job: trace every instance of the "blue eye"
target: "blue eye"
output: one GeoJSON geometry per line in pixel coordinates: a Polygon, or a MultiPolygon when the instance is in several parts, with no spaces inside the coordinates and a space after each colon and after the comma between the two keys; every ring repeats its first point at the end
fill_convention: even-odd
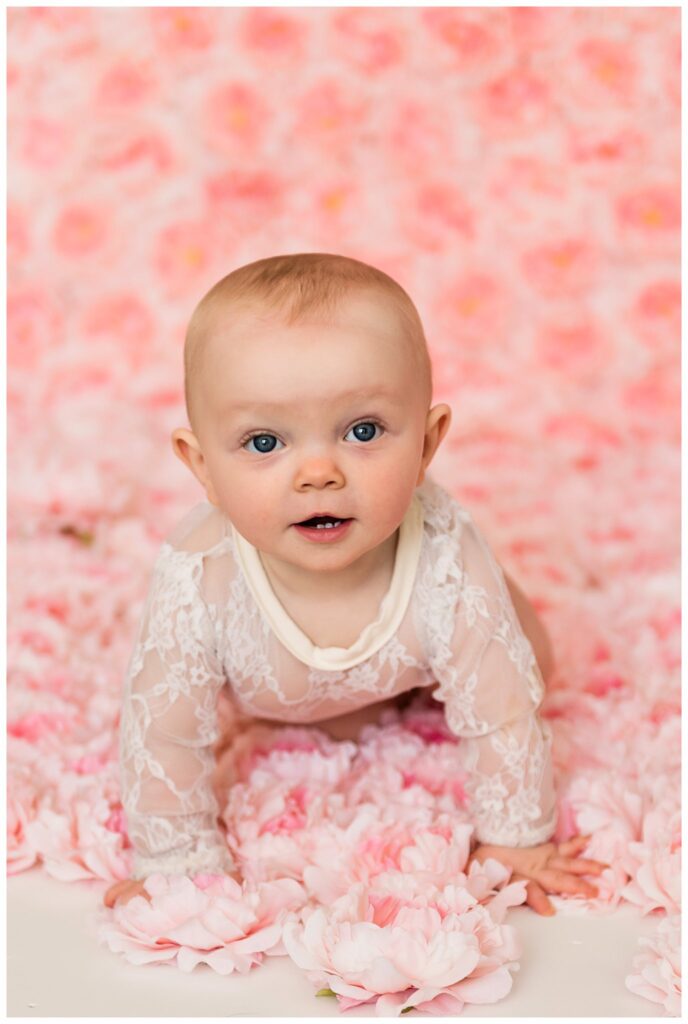
{"type": "Polygon", "coordinates": [[[355,439],[359,441],[366,442],[376,439],[376,430],[381,429],[375,422],[369,421],[364,421],[353,426],[346,436],[345,440],[349,438],[349,434],[353,433],[355,439]]]}
{"type": "Polygon", "coordinates": [[[276,446],[283,444],[272,434],[263,433],[254,435],[246,441],[243,447],[249,451],[268,454],[275,450],[276,446]],[[253,443],[256,446],[252,449],[248,446],[253,443]]]}
{"type": "MultiPolygon", "coordinates": [[[[248,445],[255,440],[255,446],[253,450],[254,455],[271,455],[275,450],[275,444],[283,444],[280,440],[272,434],[264,433],[256,433],[242,441],[241,446],[248,452],[252,452],[248,445]]],[[[363,441],[377,440],[375,433],[376,429],[384,430],[383,425],[375,420],[363,420],[349,429],[347,437],[353,430],[356,440],[363,441]]]]}

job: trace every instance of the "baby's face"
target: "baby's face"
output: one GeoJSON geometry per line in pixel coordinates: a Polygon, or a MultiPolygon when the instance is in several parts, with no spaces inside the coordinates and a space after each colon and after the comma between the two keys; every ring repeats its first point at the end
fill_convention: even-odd
{"type": "MultiPolygon", "coordinates": [[[[198,387],[200,418],[195,435],[200,453],[191,467],[204,485],[209,500],[220,508],[247,540],[263,553],[309,571],[335,571],[346,567],[391,536],[401,523],[424,470],[424,447],[428,410],[413,356],[394,308],[373,295],[347,296],[336,313],[287,326],[274,314],[251,312],[232,317],[229,327],[219,326],[205,351],[198,387]],[[337,528],[299,526],[317,515],[329,515],[343,523],[337,528]]],[[[174,433],[193,438],[187,430],[174,433]]]]}

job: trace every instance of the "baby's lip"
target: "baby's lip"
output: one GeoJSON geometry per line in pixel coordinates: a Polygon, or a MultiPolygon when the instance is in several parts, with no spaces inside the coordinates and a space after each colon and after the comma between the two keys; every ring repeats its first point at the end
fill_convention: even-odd
{"type": "Polygon", "coordinates": [[[329,511],[316,511],[305,517],[301,520],[291,524],[294,525],[301,525],[307,521],[314,518],[326,517],[341,521],[344,521],[350,517],[343,516],[329,511]]]}

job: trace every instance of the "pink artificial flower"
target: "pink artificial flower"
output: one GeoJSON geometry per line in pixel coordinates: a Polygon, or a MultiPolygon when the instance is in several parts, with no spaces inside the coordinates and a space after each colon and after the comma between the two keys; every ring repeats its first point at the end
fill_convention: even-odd
{"type": "Polygon", "coordinates": [[[129,362],[136,367],[143,365],[144,357],[140,354],[151,341],[154,333],[154,321],[150,307],[137,295],[132,292],[124,291],[101,295],[86,309],[83,318],[83,330],[93,343],[101,345],[104,339],[111,337],[115,340],[120,353],[124,354],[129,362]]]}
{"type": "Polygon", "coordinates": [[[308,17],[302,12],[277,8],[265,8],[255,7],[246,9],[241,22],[239,33],[244,45],[258,57],[263,56],[271,61],[285,59],[296,61],[303,54],[308,35],[311,29],[308,17]]]}
{"type": "Polygon", "coordinates": [[[547,241],[527,250],[522,257],[522,266],[524,278],[530,286],[547,296],[552,298],[577,296],[586,291],[597,274],[601,252],[587,238],[561,237],[547,241]]]}
{"type": "MultiPolygon", "coordinates": [[[[112,107],[128,109],[149,99],[154,85],[150,61],[135,62],[128,56],[119,59],[104,71],[96,88],[96,104],[102,108],[112,107]]],[[[102,117],[105,111],[101,111],[102,117]]]]}
{"type": "Polygon", "coordinates": [[[205,51],[211,46],[217,35],[216,16],[213,11],[206,8],[186,7],[175,7],[171,8],[148,8],[148,15],[160,44],[162,53],[170,56],[175,55],[180,56],[188,52],[205,51]]]}
{"type": "Polygon", "coordinates": [[[215,86],[204,102],[203,122],[206,144],[214,150],[225,150],[230,153],[238,146],[250,151],[256,151],[268,125],[268,110],[263,92],[255,88],[250,84],[239,81],[232,81],[215,86]]]}
{"type": "Polygon", "coordinates": [[[362,882],[328,908],[304,908],[300,922],[292,918],[284,925],[283,942],[288,954],[318,986],[326,986],[337,994],[341,1010],[372,1003],[378,1015],[397,1015],[412,1005],[427,1012],[458,1013],[467,1002],[488,1003],[501,999],[511,988],[510,966],[519,951],[511,936],[504,935],[501,942],[493,940],[503,927],[494,921],[485,907],[474,906],[466,914],[444,907],[444,914],[434,907],[413,906],[399,899],[374,899],[362,882]],[[484,945],[480,942],[484,934],[492,937],[484,945]]]}
{"type": "Polygon", "coordinates": [[[680,190],[676,187],[660,185],[647,185],[621,195],[617,203],[617,217],[622,226],[647,236],[657,233],[678,232],[681,223],[680,202],[680,190]]]}
{"type": "Polygon", "coordinates": [[[35,809],[32,805],[33,801],[9,793],[7,799],[7,874],[11,875],[19,873],[33,866],[37,861],[39,856],[27,833],[29,822],[35,814],[35,809]],[[26,810],[27,804],[30,809],[26,810]]]}
{"type": "Polygon", "coordinates": [[[623,897],[640,908],[643,915],[662,909],[669,914],[679,913],[681,904],[681,851],[669,852],[656,849],[650,849],[639,843],[630,843],[629,848],[629,855],[635,859],[637,864],[631,880],[624,888],[622,892],[623,897]]]}
{"type": "Polygon", "coordinates": [[[681,281],[668,277],[661,277],[648,284],[637,294],[633,305],[628,314],[628,321],[635,335],[640,339],[650,352],[658,354],[665,360],[677,360],[679,356],[681,315],[681,281]]]}
{"type": "Polygon", "coordinates": [[[642,827],[642,841],[629,843],[628,866],[631,879],[623,891],[623,897],[640,907],[643,915],[663,909],[669,914],[679,913],[681,901],[681,815],[678,786],[661,786],[666,795],[645,816],[642,827]]]}
{"type": "Polygon", "coordinates": [[[614,349],[607,335],[596,322],[590,319],[577,319],[570,322],[550,323],[541,330],[536,339],[536,355],[543,364],[551,369],[567,375],[599,373],[614,355],[614,349]]]}
{"type": "Polygon", "coordinates": [[[333,76],[317,80],[296,102],[295,130],[304,143],[313,145],[319,140],[326,139],[331,144],[337,140],[342,140],[352,131],[360,130],[360,125],[365,119],[370,102],[364,91],[351,88],[351,82],[346,88],[342,82],[333,76]]]}
{"type": "MultiPolygon", "coordinates": [[[[72,732],[75,722],[68,716],[60,713],[38,712],[33,712],[20,719],[8,722],[8,731],[12,736],[20,737],[34,743],[48,733],[57,733],[63,736],[72,732]]],[[[25,631],[23,639],[32,643],[34,650],[44,651],[48,642],[40,633],[25,631]]],[[[48,645],[48,651],[53,650],[48,645]]]]}
{"type": "Polygon", "coordinates": [[[67,257],[84,258],[94,253],[102,247],[108,235],[109,229],[109,217],[105,208],[101,205],[78,203],[63,208],[56,221],[52,235],[52,241],[58,253],[67,257]]]}
{"type": "Polygon", "coordinates": [[[8,202],[6,213],[7,223],[7,249],[10,265],[15,266],[25,259],[31,250],[31,241],[28,215],[24,208],[16,202],[8,202]]]}
{"type": "Polygon", "coordinates": [[[342,54],[343,58],[367,75],[381,74],[398,65],[403,58],[407,43],[407,36],[398,20],[390,20],[386,12],[368,8],[356,8],[349,7],[339,9],[334,15],[332,23],[335,34],[335,45],[342,54]]]}
{"type": "Polygon", "coordinates": [[[498,67],[508,45],[508,37],[504,32],[505,26],[499,10],[491,11],[489,19],[484,16],[486,12],[479,9],[468,10],[454,7],[434,7],[421,9],[421,18],[424,29],[445,47],[445,52],[451,56],[454,62],[469,79],[474,71],[483,74],[492,66],[498,67]]]}
{"type": "Polygon", "coordinates": [[[159,274],[171,290],[181,289],[190,290],[206,272],[212,256],[216,239],[215,225],[209,221],[177,221],[167,225],[158,236],[156,248],[155,264],[159,274]]]}
{"type": "Polygon", "coordinates": [[[125,850],[122,835],[106,826],[111,811],[106,801],[90,795],[90,799],[76,796],[61,814],[48,807],[42,807],[27,827],[31,843],[39,854],[49,875],[62,881],[77,881],[97,878],[109,880],[128,878],[131,868],[131,854],[125,850]]]}
{"type": "Polygon", "coordinates": [[[35,115],[26,118],[21,126],[21,157],[31,167],[39,171],[49,171],[55,174],[66,161],[70,151],[70,146],[74,144],[74,127],[62,120],[51,119],[35,115]]]}
{"type": "Polygon", "coordinates": [[[285,918],[303,905],[305,895],[301,886],[294,880],[282,879],[252,887],[242,886],[231,877],[224,875],[215,876],[199,873],[199,884],[186,877],[177,875],[167,876],[157,873],[145,879],[145,888],[152,898],[149,902],[144,896],[137,896],[124,905],[115,907],[111,919],[100,928],[99,937],[114,952],[121,952],[127,961],[134,964],[157,963],[175,964],[183,973],[189,973],[199,964],[204,963],[223,976],[237,971],[243,974],[262,962],[265,955],[284,955],[281,939],[282,925],[285,918]]]}
{"type": "Polygon", "coordinates": [[[581,42],[576,49],[576,56],[590,84],[590,92],[585,94],[592,99],[594,89],[604,92],[615,94],[626,103],[630,103],[638,77],[635,57],[631,49],[623,42],[601,37],[589,37],[581,42]]]}
{"type": "Polygon", "coordinates": [[[625,981],[626,987],[632,992],[652,1002],[662,1005],[667,1016],[681,1017],[681,998],[682,990],[680,945],[681,941],[681,915],[677,913],[662,919],[653,935],[640,937],[638,942],[642,949],[634,956],[632,973],[626,976],[625,981]]]}
{"type": "Polygon", "coordinates": [[[479,90],[475,108],[477,116],[494,135],[506,136],[537,128],[550,112],[552,103],[551,90],[546,78],[524,67],[516,66],[490,81],[479,90]]]}

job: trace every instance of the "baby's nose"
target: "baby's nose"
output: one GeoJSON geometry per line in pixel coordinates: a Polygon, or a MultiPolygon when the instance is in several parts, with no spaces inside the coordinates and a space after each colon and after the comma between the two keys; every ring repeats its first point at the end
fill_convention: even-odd
{"type": "Polygon", "coordinates": [[[344,485],[344,476],[335,461],[331,458],[323,456],[313,457],[302,460],[296,475],[294,483],[296,489],[303,490],[311,487],[316,489],[331,488],[338,488],[344,485]]]}

